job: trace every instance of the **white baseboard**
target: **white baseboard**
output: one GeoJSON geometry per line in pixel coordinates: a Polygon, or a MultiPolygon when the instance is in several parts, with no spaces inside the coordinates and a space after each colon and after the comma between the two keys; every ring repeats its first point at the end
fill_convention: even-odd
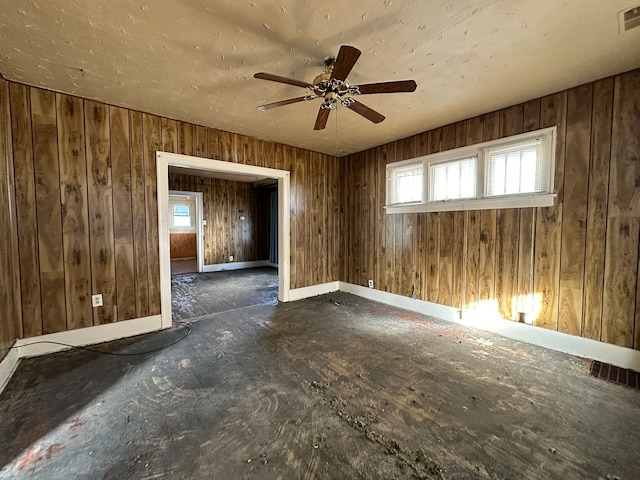
{"type": "Polygon", "coordinates": [[[0,395],[7,384],[15,371],[19,363],[20,358],[17,349],[11,348],[6,355],[0,362],[0,395]]]}
{"type": "Polygon", "coordinates": [[[53,353],[71,348],[70,346],[82,346],[101,343],[152,332],[161,329],[161,315],[152,316],[95,326],[56,333],[16,340],[13,346],[5,357],[0,363],[0,394],[4,388],[14,372],[21,359],[53,353]],[[56,343],[43,343],[45,342],[58,342],[56,343]]]}
{"type": "Polygon", "coordinates": [[[279,268],[279,264],[270,262],[268,262],[267,266],[275,268],[279,268]]]}
{"type": "Polygon", "coordinates": [[[289,295],[289,301],[294,301],[307,298],[325,294],[338,291],[339,290],[340,282],[336,281],[322,284],[299,288],[290,290],[289,295]]]}
{"type": "Polygon", "coordinates": [[[486,315],[470,315],[455,308],[421,300],[414,299],[394,294],[344,282],[340,282],[339,290],[400,308],[446,320],[500,335],[516,340],[584,358],[595,360],[640,372],[640,351],[614,345],[522,323],[496,318],[486,318],[486,315]]]}
{"type": "Polygon", "coordinates": [[[274,265],[267,260],[261,260],[259,261],[237,262],[233,262],[218,264],[204,265],[203,272],[214,272],[236,270],[262,267],[274,265]]]}

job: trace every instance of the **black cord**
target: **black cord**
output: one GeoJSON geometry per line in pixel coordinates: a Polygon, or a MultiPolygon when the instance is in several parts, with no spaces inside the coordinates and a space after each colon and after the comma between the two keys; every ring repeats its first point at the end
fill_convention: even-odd
{"type": "MultiPolygon", "coordinates": [[[[106,355],[121,356],[136,356],[145,355],[161,351],[178,343],[186,338],[192,331],[191,327],[185,323],[180,323],[179,326],[186,328],[186,332],[183,336],[168,344],[154,349],[141,352],[127,353],[110,352],[86,346],[77,346],[55,341],[38,341],[20,345],[20,348],[33,345],[42,344],[51,344],[69,347],[72,349],[82,350],[106,355]]],[[[10,348],[18,348],[17,346],[13,346],[10,348]]]]}

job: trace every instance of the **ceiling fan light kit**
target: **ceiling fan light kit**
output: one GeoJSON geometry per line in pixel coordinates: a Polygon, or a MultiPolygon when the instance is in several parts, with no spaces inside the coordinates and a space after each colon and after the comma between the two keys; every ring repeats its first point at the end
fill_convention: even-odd
{"type": "Polygon", "coordinates": [[[413,80],[393,81],[359,85],[349,85],[346,79],[361,54],[360,50],[354,47],[344,45],[340,47],[337,58],[330,57],[325,60],[324,71],[314,79],[313,84],[289,78],[261,72],[254,75],[255,78],[307,88],[311,94],[258,106],[259,110],[264,111],[277,107],[320,98],[324,99],[321,103],[314,127],[315,131],[325,129],[330,111],[336,108],[339,103],[374,123],[381,123],[386,117],[353,98],[353,96],[368,94],[414,92],[418,84],[413,80]]]}

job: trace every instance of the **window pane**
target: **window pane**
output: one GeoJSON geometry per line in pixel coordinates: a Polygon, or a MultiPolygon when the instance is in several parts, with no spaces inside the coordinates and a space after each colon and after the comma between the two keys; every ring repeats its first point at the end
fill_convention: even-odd
{"type": "Polygon", "coordinates": [[[515,152],[507,155],[506,164],[505,194],[511,194],[518,193],[520,188],[520,152],[515,152]]]}
{"type": "Polygon", "coordinates": [[[490,180],[489,195],[503,195],[505,192],[505,162],[506,158],[505,155],[496,155],[491,158],[489,168],[488,177],[490,180]]]}
{"type": "Polygon", "coordinates": [[[487,154],[486,191],[485,196],[493,196],[543,192],[547,189],[548,181],[549,155],[544,153],[549,147],[544,145],[544,139],[524,140],[518,144],[513,144],[488,150],[487,154]]]}
{"type": "Polygon", "coordinates": [[[191,206],[188,204],[173,204],[173,218],[172,227],[192,227],[191,206]]]}
{"type": "Polygon", "coordinates": [[[536,174],[538,169],[536,151],[534,150],[528,150],[523,153],[522,160],[522,168],[521,185],[520,192],[536,192],[536,174]]]}
{"type": "Polygon", "coordinates": [[[191,227],[191,217],[178,216],[174,216],[174,220],[173,225],[175,227],[191,227]]]}
{"type": "Polygon", "coordinates": [[[476,158],[475,157],[436,164],[430,166],[431,176],[431,201],[441,201],[470,198],[475,197],[476,174],[476,158]]]}
{"type": "Polygon", "coordinates": [[[398,167],[390,171],[390,204],[421,202],[422,198],[423,183],[422,164],[398,167]]]}
{"type": "Polygon", "coordinates": [[[190,216],[190,205],[186,204],[174,204],[173,208],[173,212],[174,216],[190,216]]]}

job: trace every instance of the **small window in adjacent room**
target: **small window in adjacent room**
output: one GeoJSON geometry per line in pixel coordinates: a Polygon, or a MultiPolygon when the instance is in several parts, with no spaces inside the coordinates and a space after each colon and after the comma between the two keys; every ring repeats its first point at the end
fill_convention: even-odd
{"type": "Polygon", "coordinates": [[[422,202],[423,198],[423,167],[422,163],[410,163],[412,164],[389,167],[387,174],[387,196],[388,204],[408,204],[422,202]]]}
{"type": "Polygon", "coordinates": [[[170,219],[170,230],[174,232],[188,232],[195,231],[196,224],[195,221],[195,199],[192,197],[187,197],[175,196],[170,199],[170,210],[171,214],[170,219]]]}
{"type": "Polygon", "coordinates": [[[430,199],[431,202],[475,198],[476,196],[476,157],[471,157],[462,159],[431,164],[429,168],[430,186],[430,190],[431,194],[430,199]]]}
{"type": "Polygon", "coordinates": [[[173,205],[173,219],[172,226],[177,227],[192,227],[191,216],[191,209],[189,204],[177,204],[177,203],[173,205]]]}

